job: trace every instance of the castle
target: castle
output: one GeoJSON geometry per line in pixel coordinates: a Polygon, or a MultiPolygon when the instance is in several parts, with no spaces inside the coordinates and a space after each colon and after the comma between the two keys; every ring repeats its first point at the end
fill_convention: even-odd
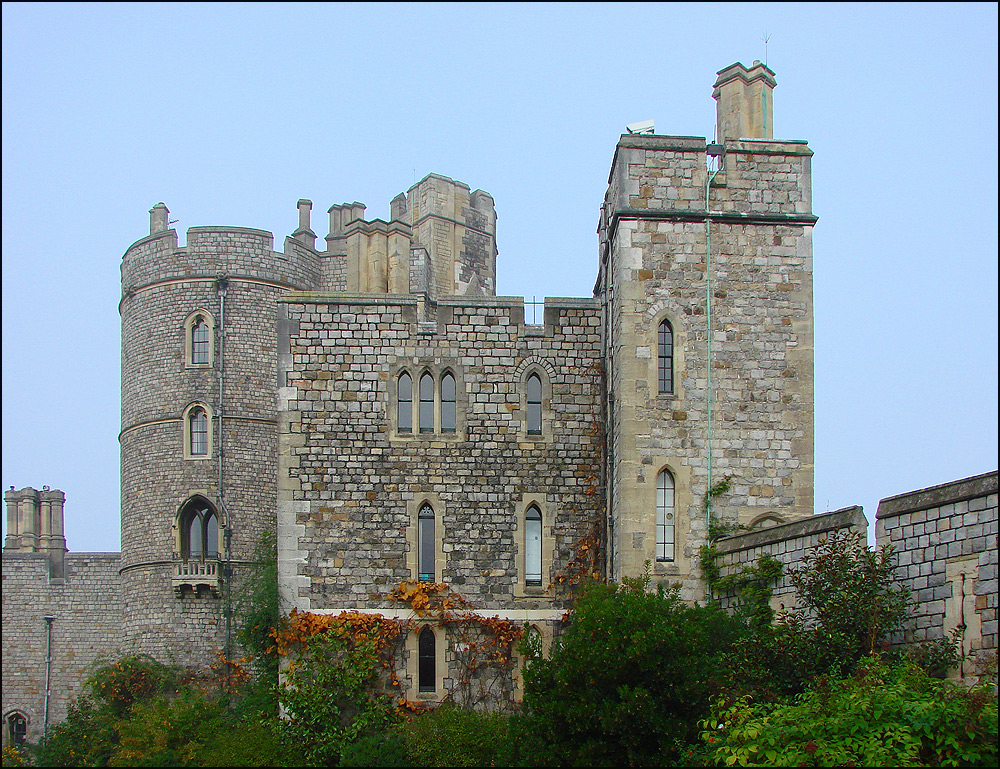
{"type": "MultiPolygon", "coordinates": [[[[593,298],[546,298],[541,323],[527,323],[522,298],[496,296],[496,215],[490,194],[431,173],[391,201],[389,221],[366,220],[364,204],[330,206],[328,235],[321,241],[312,228],[311,201],[298,201],[298,225],[278,252],[269,232],[241,227],[192,227],[181,246],[162,202],[150,210],[150,233],[126,249],[122,264],[121,553],[69,553],[62,531],[64,494],[51,489],[7,491],[8,533],[4,548],[3,705],[5,739],[38,738],[47,724],[60,720],[93,661],[134,652],[189,666],[204,666],[233,641],[233,597],[265,531],[277,533],[279,587],[285,607],[330,614],[353,608],[392,617],[413,616],[386,595],[404,580],[447,583],[482,614],[531,624],[548,644],[569,604],[558,577],[583,566],[613,580],[649,572],[655,582],[679,583],[686,601],[706,598],[697,558],[714,519],[752,528],[719,546],[727,569],[769,553],[791,563],[828,531],[867,528],[860,508],[813,515],[813,346],[811,152],[805,142],[773,140],[773,72],[757,61],[750,69],[737,63],[717,73],[718,140],[629,132],[617,143],[598,223],[599,253],[593,298]]],[[[885,531],[903,542],[927,595],[923,636],[944,632],[959,573],[964,587],[959,603],[980,618],[980,649],[996,649],[996,477],[995,472],[886,512],[885,531]],[[924,531],[929,503],[953,533],[978,525],[980,534],[944,553],[939,581],[924,531]]],[[[409,697],[439,702],[451,690],[455,639],[429,623],[408,639],[401,677],[409,697]]]]}

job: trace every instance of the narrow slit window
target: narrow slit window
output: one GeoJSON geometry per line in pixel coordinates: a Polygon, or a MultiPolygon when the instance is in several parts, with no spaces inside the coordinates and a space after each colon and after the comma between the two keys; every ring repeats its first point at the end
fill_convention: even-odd
{"type": "Polygon", "coordinates": [[[190,413],[190,453],[194,456],[204,456],[208,454],[208,422],[207,415],[204,409],[200,408],[195,408],[190,413]]]}
{"type": "Polygon", "coordinates": [[[191,331],[191,363],[197,365],[207,365],[209,362],[209,337],[210,329],[204,318],[197,317],[191,331]]]}
{"type": "Polygon", "coordinates": [[[430,505],[424,504],[420,509],[418,515],[418,580],[426,582],[435,582],[435,570],[434,565],[435,555],[434,512],[430,505]]]}
{"type": "Polygon", "coordinates": [[[456,428],[456,381],[454,376],[450,373],[446,373],[442,379],[441,384],[441,428],[442,432],[455,432],[456,428]]]}
{"type": "Polygon", "coordinates": [[[533,374],[527,378],[527,433],[530,435],[540,435],[542,431],[542,390],[540,376],[533,374]]]}
{"type": "Polygon", "coordinates": [[[541,513],[537,506],[531,505],[525,515],[525,585],[530,586],[541,586],[542,582],[542,520],[541,513]]]}
{"type": "Polygon", "coordinates": [[[412,404],[413,398],[412,381],[408,373],[404,373],[399,376],[397,387],[397,425],[399,433],[412,433],[412,404]]]}
{"type": "Polygon", "coordinates": [[[673,364],[674,360],[673,349],[673,334],[671,324],[665,319],[659,324],[658,333],[658,392],[662,394],[672,394],[674,390],[673,377],[673,364]]]}
{"type": "Polygon", "coordinates": [[[674,561],[675,505],[675,486],[673,477],[668,470],[662,470],[658,476],[657,485],[656,536],[656,560],[661,561],[674,561]]]}
{"type": "Polygon", "coordinates": [[[432,693],[436,691],[436,641],[434,633],[430,626],[425,626],[421,631],[418,637],[418,692],[423,693],[432,693]]]}
{"type": "Polygon", "coordinates": [[[218,520],[214,513],[210,512],[205,520],[205,535],[204,539],[205,545],[205,558],[218,558],[219,552],[219,533],[218,520]]]}
{"type": "Polygon", "coordinates": [[[434,432],[434,382],[433,378],[429,373],[425,373],[420,379],[419,388],[419,429],[421,433],[434,432]]]}

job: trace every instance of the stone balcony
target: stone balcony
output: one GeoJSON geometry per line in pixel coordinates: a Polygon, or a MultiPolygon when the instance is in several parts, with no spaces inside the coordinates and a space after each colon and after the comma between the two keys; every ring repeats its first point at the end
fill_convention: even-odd
{"type": "Polygon", "coordinates": [[[183,597],[186,589],[197,596],[208,595],[219,597],[223,571],[221,562],[218,553],[207,554],[202,558],[185,558],[181,554],[173,553],[173,569],[172,584],[174,592],[179,597],[183,597]]]}

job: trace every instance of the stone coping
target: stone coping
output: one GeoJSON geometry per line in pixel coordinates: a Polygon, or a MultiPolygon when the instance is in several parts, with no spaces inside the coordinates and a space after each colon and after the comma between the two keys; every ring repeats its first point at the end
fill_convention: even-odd
{"type": "Polygon", "coordinates": [[[998,493],[998,470],[979,475],[885,498],[880,501],[876,514],[876,519],[883,519],[907,513],[941,506],[998,493]]]}
{"type": "MultiPolygon", "coordinates": [[[[286,304],[345,304],[368,305],[417,305],[422,298],[412,294],[371,294],[308,292],[289,292],[277,298],[278,302],[286,304]]],[[[501,296],[493,297],[465,297],[458,294],[433,300],[427,300],[429,304],[441,307],[494,307],[521,308],[525,303],[524,297],[501,296]]],[[[595,309],[599,307],[599,301],[590,297],[544,297],[544,307],[595,309]]]]}
{"type": "Polygon", "coordinates": [[[852,506],[835,511],[814,515],[810,517],[760,530],[732,535],[718,540],[715,545],[718,554],[722,555],[758,547],[763,547],[781,542],[841,529],[855,529],[867,534],[867,522],[861,506],[852,506]]]}

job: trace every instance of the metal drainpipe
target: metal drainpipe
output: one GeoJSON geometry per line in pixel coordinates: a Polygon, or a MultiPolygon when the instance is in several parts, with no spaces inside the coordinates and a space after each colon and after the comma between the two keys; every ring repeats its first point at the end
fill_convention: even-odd
{"type": "Polygon", "coordinates": [[[231,590],[230,586],[231,534],[231,525],[225,503],[224,468],[224,402],[226,326],[225,321],[225,301],[228,284],[228,278],[221,277],[215,282],[219,297],[219,385],[217,442],[218,452],[218,498],[225,526],[223,534],[224,544],[223,577],[223,589],[225,593],[226,636],[225,649],[226,656],[230,657],[231,645],[231,590]]]}
{"type": "Polygon", "coordinates": [[[47,736],[47,732],[49,719],[49,710],[51,687],[51,659],[52,637],[52,624],[55,618],[51,616],[42,617],[46,624],[47,639],[44,706],[43,725],[43,736],[47,736]]]}
{"type": "Polygon", "coordinates": [[[706,544],[708,544],[709,527],[711,520],[711,499],[713,458],[712,445],[712,413],[713,401],[712,378],[712,336],[711,313],[711,245],[710,224],[711,220],[710,203],[710,185],[719,171],[719,166],[716,170],[708,172],[705,188],[706,217],[705,221],[706,233],[706,316],[707,338],[707,466],[706,514],[706,544]]]}

